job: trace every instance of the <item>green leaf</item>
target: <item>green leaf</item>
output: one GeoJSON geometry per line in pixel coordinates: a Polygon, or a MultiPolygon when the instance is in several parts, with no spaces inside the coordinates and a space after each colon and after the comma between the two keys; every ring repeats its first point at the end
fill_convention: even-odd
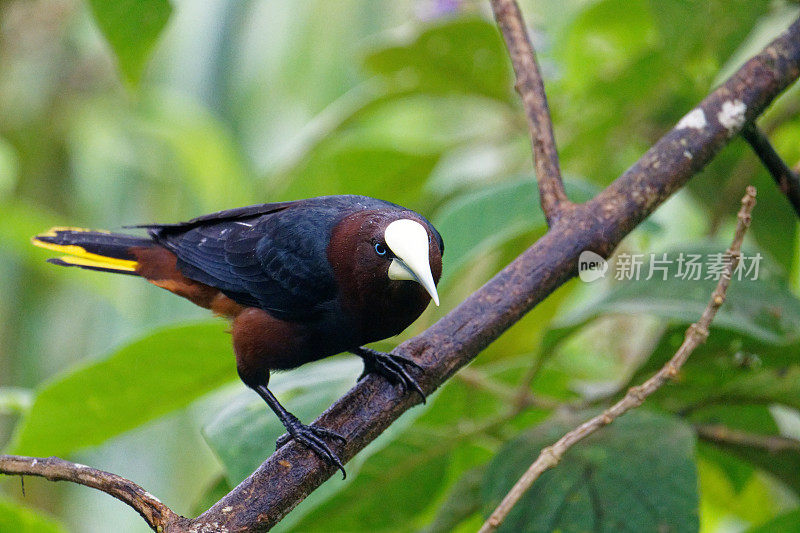
{"type": "MultiPolygon", "coordinates": [[[[749,233],[770,256],[788,271],[791,271],[795,262],[793,247],[787,246],[786,242],[796,242],[798,235],[797,216],[787,199],[785,194],[776,186],[772,177],[765,169],[759,168],[747,181],[758,189],[759,193],[758,201],[762,207],[769,206],[768,216],[760,216],[761,211],[757,211],[750,226],[749,233]]],[[[741,144],[731,145],[727,149],[732,150],[742,147],[740,153],[750,148],[740,140],[741,144]]],[[[719,185],[726,182],[730,174],[723,173],[723,178],[719,180],[719,185]]],[[[791,156],[778,147],[785,161],[791,156]]],[[[741,159],[736,162],[741,164],[741,159]]]]}
{"type": "Polygon", "coordinates": [[[66,528],[62,525],[54,520],[30,509],[20,506],[6,499],[0,498],[0,532],[17,533],[66,533],[66,528]]]}
{"type": "MultiPolygon", "coordinates": [[[[678,276],[678,255],[699,254],[705,262],[710,255],[722,253],[727,247],[723,244],[694,244],[675,250],[666,252],[669,263],[665,274],[656,270],[651,279],[645,279],[649,272],[649,261],[643,264],[640,278],[619,283],[595,301],[562,317],[547,336],[547,346],[551,347],[582,326],[604,314],[646,315],[661,318],[675,324],[689,325],[697,320],[705,308],[717,282],[713,279],[683,279],[678,276]]],[[[726,302],[717,314],[712,327],[735,332],[765,344],[786,345],[800,338],[800,301],[794,296],[764,256],[760,262],[758,279],[753,280],[744,273],[742,280],[734,279],[728,292],[726,302]]],[[[747,257],[753,257],[759,252],[749,247],[742,253],[747,257]]],[[[607,277],[614,276],[614,260],[611,261],[607,277]]],[[[706,276],[708,270],[702,270],[702,277],[706,276]]],[[[661,252],[655,258],[661,260],[661,252]]]]}
{"type": "MultiPolygon", "coordinates": [[[[649,401],[669,411],[686,414],[693,423],[720,424],[743,431],[765,435],[779,435],[778,427],[769,409],[771,405],[780,404],[796,408],[800,405],[800,366],[796,365],[798,349],[797,344],[772,346],[762,344],[738,333],[723,330],[713,332],[706,343],[698,347],[684,366],[679,376],[654,394],[649,401]]],[[[703,440],[698,447],[701,456],[717,465],[727,477],[735,491],[741,491],[749,481],[754,467],[770,473],[800,493],[800,485],[796,473],[800,467],[800,454],[794,451],[783,451],[776,454],[746,446],[727,444],[703,440]]],[[[631,378],[630,383],[640,383],[655,372],[676,350],[683,338],[683,329],[676,327],[666,333],[645,365],[631,378]]]]}
{"type": "MultiPolygon", "coordinates": [[[[734,28],[737,34],[731,42],[737,46],[736,50],[727,60],[724,66],[716,76],[713,85],[718,86],[722,84],[752,57],[759,53],[795,20],[800,12],[797,6],[785,5],[776,5],[771,12],[760,18],[754,26],[751,22],[768,8],[769,2],[765,1],[738,0],[742,6],[754,12],[747,14],[741,9],[731,11],[727,5],[725,11],[733,24],[741,24],[741,28],[734,28]],[[741,37],[746,30],[750,32],[742,42],[741,37]],[[747,16],[749,20],[740,18],[747,16]]],[[[693,17],[683,17],[682,23],[689,22],[700,26],[699,30],[707,36],[708,25],[701,22],[703,17],[693,17]]],[[[729,31],[733,28],[729,25],[720,29],[729,31]]],[[[662,2],[652,2],[657,5],[662,2]]],[[[704,38],[701,42],[706,42],[704,38]]]]}
{"type": "Polygon", "coordinates": [[[224,476],[222,474],[211,483],[193,506],[191,516],[198,516],[207,510],[229,493],[233,488],[224,476]]]}
{"type": "Polygon", "coordinates": [[[237,379],[229,336],[225,332],[225,324],[216,322],[194,325],[164,328],[121,348],[101,360],[88,363],[65,373],[45,385],[38,391],[32,407],[19,426],[11,445],[13,453],[28,455],[65,455],[83,447],[95,445],[172,411],[186,406],[199,397],[223,384],[237,379]]]}
{"type": "MultiPolygon", "coordinates": [[[[797,240],[797,216],[783,192],[776,186],[773,177],[756,161],[751,161],[747,156],[750,146],[738,136],[716,156],[703,171],[703,179],[690,181],[685,190],[703,203],[706,216],[711,220],[731,220],[741,197],[744,185],[726,188],[730,181],[730,177],[746,166],[752,165],[747,172],[747,182],[758,190],[758,203],[747,236],[758,243],[759,248],[787,271],[791,271],[795,261],[794,248],[785,244],[797,240]]],[[[770,134],[771,141],[783,158],[790,161],[800,152],[792,141],[791,149],[787,154],[784,135],[797,127],[790,120],[770,134]]],[[[776,109],[776,113],[786,113],[793,116],[787,109],[776,109]]],[[[693,101],[683,109],[690,109],[697,101],[693,101]]],[[[785,99],[779,99],[777,103],[787,103],[785,99]]],[[[776,123],[783,121],[774,119],[776,123]]]]}
{"type": "Polygon", "coordinates": [[[368,55],[365,59],[366,69],[385,78],[388,84],[399,92],[416,91],[433,94],[470,93],[482,95],[507,102],[514,102],[512,92],[513,80],[509,60],[496,27],[486,20],[475,18],[451,20],[428,27],[410,43],[387,48],[368,55]]]}
{"type": "Polygon", "coordinates": [[[431,498],[444,481],[449,460],[447,453],[453,445],[445,439],[436,446],[431,446],[431,437],[412,432],[407,432],[379,453],[372,456],[361,468],[356,479],[322,505],[310,512],[294,528],[299,531],[389,531],[406,530],[412,518],[431,503],[431,498]]]}
{"type": "MultiPolygon", "coordinates": [[[[667,68],[684,74],[684,87],[694,87],[694,96],[682,106],[681,114],[707,93],[708,89],[719,85],[788,26],[797,16],[797,7],[764,0],[717,0],[705,2],[692,1],[690,17],[685,0],[649,0],[661,28],[661,34],[669,51],[667,68]],[[706,24],[713,19],[714,24],[706,24]]],[[[780,264],[790,269],[795,261],[794,248],[785,244],[797,240],[796,216],[785,196],[774,184],[774,180],[765,169],[754,166],[746,170],[748,183],[759,189],[759,206],[769,206],[769,216],[755,216],[748,233],[780,264]]],[[[712,220],[721,212],[733,207],[741,195],[740,187],[724,188],[730,181],[730,176],[749,164],[747,157],[749,148],[743,140],[735,140],[714,159],[703,171],[703,179],[691,181],[688,187],[698,199],[706,204],[712,220]]],[[[797,142],[784,145],[781,138],[785,132],[796,128],[793,120],[776,119],[781,116],[792,116],[783,105],[795,99],[791,97],[780,100],[762,120],[775,125],[774,132],[769,132],[773,143],[784,160],[794,161],[797,157],[797,142]]]]}
{"type": "MultiPolygon", "coordinates": [[[[727,481],[723,473],[712,464],[706,461],[702,457],[698,457],[699,489],[701,496],[701,505],[703,516],[703,527],[713,531],[718,528],[721,522],[731,523],[731,519],[738,519],[747,524],[753,524],[762,523],[772,517],[781,506],[777,497],[775,483],[766,476],[760,475],[751,477],[742,490],[736,491],[727,481]]],[[[720,450],[720,454],[726,454],[720,450]]]]}
{"type": "Polygon", "coordinates": [[[129,123],[132,132],[140,137],[142,158],[146,154],[160,153],[166,148],[163,159],[165,168],[153,178],[163,180],[166,186],[173,186],[176,181],[185,187],[200,200],[199,208],[211,211],[252,203],[255,196],[252,185],[252,176],[244,157],[231,132],[209,109],[187,97],[165,91],[145,91],[129,123]]]}
{"type": "MultiPolygon", "coordinates": [[[[557,466],[543,474],[517,504],[506,519],[500,531],[520,532],[581,531],[694,532],[699,528],[697,478],[694,460],[694,440],[691,430],[679,420],[639,410],[627,414],[610,425],[571,448],[557,466]]],[[[566,419],[552,419],[508,443],[489,465],[483,488],[485,516],[489,514],[544,447],[552,443],[590,415],[584,414],[566,419]]]]}
{"type": "Polygon", "coordinates": [[[454,530],[458,525],[481,509],[481,488],[486,469],[485,465],[472,468],[464,473],[460,479],[452,486],[446,499],[440,504],[434,521],[422,531],[425,533],[446,533],[454,530]]]}
{"type": "Polygon", "coordinates": [[[438,154],[432,154],[405,152],[386,147],[373,146],[340,138],[324,144],[309,153],[302,167],[292,170],[291,180],[281,196],[288,199],[304,198],[332,194],[361,194],[380,198],[385,197],[388,191],[392,191],[391,201],[412,208],[418,208],[425,181],[438,160],[438,154]]]}
{"type": "Polygon", "coordinates": [[[722,450],[712,444],[707,443],[703,441],[699,441],[697,446],[698,452],[698,457],[718,467],[725,478],[730,484],[732,489],[736,494],[740,493],[745,489],[752,478],[755,470],[752,464],[740,458],[722,450]]]}
{"type": "Polygon", "coordinates": [[[591,80],[606,80],[617,75],[626,67],[655,46],[657,34],[652,16],[645,0],[606,0],[601,2],[592,3],[576,20],[571,26],[564,45],[564,60],[569,73],[568,82],[592,83],[591,80]]]}
{"type": "Polygon", "coordinates": [[[135,85],[139,80],[152,50],[171,14],[172,8],[168,0],[88,0],[98,26],[116,55],[121,72],[128,82],[135,85]]]}
{"type": "MultiPolygon", "coordinates": [[[[608,183],[633,163],[663,131],[667,131],[717,83],[713,81],[721,66],[751,30],[755,20],[773,4],[767,0],[606,0],[581,3],[582,12],[561,31],[553,32],[555,61],[564,73],[547,92],[559,131],[571,132],[560,139],[559,154],[573,171],[591,177],[599,183],[608,183]],[[643,106],[641,102],[654,102],[656,105],[643,106]]],[[[694,190],[698,183],[703,186],[702,200],[706,201],[713,213],[738,202],[738,189],[728,198],[720,195],[734,170],[723,171],[718,168],[704,171],[704,179],[689,185],[694,190]]],[[[737,162],[745,163],[741,156],[746,151],[738,150],[734,154],[737,162]]]]}
{"type": "MultiPolygon", "coordinates": [[[[655,393],[649,400],[665,409],[678,413],[688,413],[690,420],[696,423],[722,424],[743,431],[765,435],[779,435],[778,427],[768,409],[770,405],[778,404],[800,409],[800,366],[777,364],[769,367],[754,363],[742,364],[742,359],[736,355],[717,351],[713,345],[710,351],[701,346],[684,366],[679,377],[655,393]]],[[[756,467],[772,474],[800,494],[800,479],[796,474],[800,469],[800,453],[791,449],[773,453],[765,450],[736,444],[707,441],[700,448],[702,455],[720,466],[737,490],[741,489],[749,478],[748,468],[756,467]]],[[[630,380],[637,383],[649,376],[674,349],[662,341],[647,365],[630,380]]],[[[777,351],[789,351],[788,357],[796,357],[797,347],[775,349],[777,351]]],[[[755,360],[770,361],[766,355],[755,360]]]]}
{"type": "Polygon", "coordinates": [[[798,494],[800,494],[800,478],[798,474],[800,470],[800,453],[796,450],[782,450],[774,452],[746,445],[726,442],[713,442],[714,446],[723,452],[747,462],[769,473],[784,483],[798,494]]]}
{"type": "MultiPolygon", "coordinates": [[[[205,439],[220,459],[225,469],[227,480],[233,487],[253,472],[273,450],[276,439],[285,432],[283,425],[261,398],[251,391],[238,388],[226,402],[227,406],[222,412],[214,413],[210,422],[204,425],[203,432],[205,439]]],[[[341,359],[337,358],[322,361],[294,370],[290,373],[277,375],[270,381],[270,389],[287,409],[305,423],[310,423],[353,385],[361,367],[360,361],[353,358],[341,359]]]]}
{"type": "MultiPolygon", "coordinates": [[[[694,410],[686,416],[690,422],[701,424],[720,424],[733,429],[764,434],[778,434],[779,430],[769,410],[769,405],[714,405],[694,410]]],[[[737,493],[741,492],[751,479],[754,469],[752,464],[738,457],[721,450],[711,442],[706,442],[701,437],[698,443],[698,455],[703,458],[717,465],[726,476],[732,487],[737,493]]]]}
{"type": "Polygon", "coordinates": [[[800,507],[774,518],[768,522],[759,526],[750,529],[745,533],[797,533],[800,529],[800,507]]]}
{"type": "MultiPolygon", "coordinates": [[[[444,238],[446,249],[443,270],[449,278],[471,260],[491,249],[520,235],[545,227],[546,223],[540,206],[537,186],[534,177],[526,178],[484,187],[477,191],[467,193],[443,206],[432,221],[444,238]]],[[[583,181],[574,179],[566,181],[565,186],[571,200],[577,202],[587,201],[597,192],[597,188],[583,181]]]]}
{"type": "MultiPolygon", "coordinates": [[[[468,145],[472,142],[492,140],[508,135],[507,111],[499,104],[469,95],[443,96],[424,94],[390,95],[383,99],[375,99],[365,102],[349,116],[340,118],[341,131],[331,131],[328,135],[342,135],[346,125],[346,134],[377,145],[392,147],[402,151],[417,153],[440,153],[455,148],[476,150],[468,145]]],[[[331,108],[336,111],[337,106],[332,103],[331,108]]],[[[326,115],[327,110],[320,115],[326,115]]]]}
{"type": "MultiPolygon", "coordinates": [[[[714,74],[713,70],[718,69],[744,41],[761,15],[768,12],[770,0],[647,0],[648,7],[658,28],[659,38],[665,49],[670,51],[674,64],[687,64],[687,74],[695,74],[699,66],[691,63],[705,63],[704,68],[706,74],[714,74]],[[716,22],[711,25],[707,24],[711,20],[716,22]]],[[[760,51],[768,42],[764,42],[762,47],[751,48],[747,59],[760,51]]],[[[714,80],[713,87],[722,83],[726,77],[714,80]]],[[[791,19],[784,13],[785,28],[791,19]]]]}
{"type": "Polygon", "coordinates": [[[418,518],[429,508],[447,484],[450,470],[455,470],[454,482],[464,471],[489,459],[485,450],[475,451],[467,429],[473,424],[483,426],[484,417],[495,417],[504,405],[498,399],[453,380],[431,398],[425,408],[417,408],[405,415],[347,465],[349,483],[310,510],[299,506],[298,511],[305,512],[301,520],[285,525],[292,530],[301,531],[413,531],[418,524],[418,518]]]}
{"type": "MultiPolygon", "coordinates": [[[[776,347],[768,351],[751,353],[738,347],[741,343],[725,343],[726,331],[712,332],[708,346],[699,346],[681,370],[680,376],[652,395],[652,400],[671,412],[682,412],[715,406],[738,405],[766,405],[777,403],[800,409],[800,367],[797,363],[797,344],[776,347]],[[711,343],[715,336],[724,338],[711,343]]],[[[678,338],[663,338],[646,364],[631,377],[630,383],[640,383],[655,372],[677,349],[683,336],[682,332],[678,338]]],[[[730,420],[721,420],[725,423],[748,420],[749,425],[742,429],[766,431],[775,431],[774,421],[769,417],[745,418],[742,412],[730,420]]],[[[724,413],[712,410],[714,419],[720,420],[724,413]]]]}
{"type": "Polygon", "coordinates": [[[786,368],[745,371],[735,376],[728,372],[722,372],[720,367],[713,365],[704,365],[703,369],[697,368],[668,392],[676,402],[692,402],[696,405],[728,404],[732,403],[745,404],[764,404],[779,403],[796,409],[800,408],[800,366],[794,365],[786,368]]]}
{"type": "MultiPolygon", "coordinates": [[[[348,475],[347,480],[332,478],[305,500],[279,527],[292,530],[333,529],[352,529],[353,515],[362,516],[362,512],[353,508],[372,509],[385,503],[385,498],[375,503],[375,481],[398,483],[405,486],[405,475],[410,475],[417,466],[425,467],[431,464],[429,459],[414,461],[414,450],[423,445],[415,441],[409,444],[398,438],[421,414],[431,412],[427,407],[415,409],[404,416],[346,465],[348,475]],[[384,468],[393,462],[404,475],[393,475],[394,470],[384,468]]],[[[256,469],[273,450],[275,439],[286,431],[277,418],[255,394],[249,391],[239,391],[224,400],[228,407],[203,427],[206,440],[223,463],[227,482],[234,486],[256,469]]],[[[275,377],[270,384],[270,388],[286,408],[308,424],[352,386],[362,368],[362,362],[355,358],[337,358],[323,360],[275,377]]],[[[381,485],[381,493],[395,490],[392,485],[381,485]]],[[[371,520],[380,520],[385,514],[377,511],[371,520]]],[[[407,501],[396,503],[408,511],[407,501]]],[[[442,451],[435,458],[441,458],[446,452],[442,451]]]]}
{"type": "MultiPolygon", "coordinates": [[[[488,422],[496,419],[505,406],[505,399],[498,398],[482,390],[476,390],[457,380],[451,380],[430,399],[427,405],[416,408],[406,414],[346,465],[348,480],[331,479],[302,503],[280,526],[280,531],[347,531],[367,529],[374,531],[414,530],[432,517],[426,515],[448,483],[455,483],[465,471],[486,462],[491,456],[483,444],[474,442],[473,438],[482,434],[488,422]],[[385,504],[392,501],[391,509],[385,504]]],[[[543,413],[534,410],[526,414],[538,422],[542,419],[543,413]]]]}

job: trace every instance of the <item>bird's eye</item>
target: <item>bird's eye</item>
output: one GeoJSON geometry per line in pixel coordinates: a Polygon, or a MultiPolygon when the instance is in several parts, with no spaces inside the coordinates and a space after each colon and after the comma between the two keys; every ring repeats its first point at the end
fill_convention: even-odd
{"type": "Polygon", "coordinates": [[[385,246],[380,243],[375,243],[374,248],[376,253],[381,256],[385,256],[387,254],[387,250],[385,246]]]}

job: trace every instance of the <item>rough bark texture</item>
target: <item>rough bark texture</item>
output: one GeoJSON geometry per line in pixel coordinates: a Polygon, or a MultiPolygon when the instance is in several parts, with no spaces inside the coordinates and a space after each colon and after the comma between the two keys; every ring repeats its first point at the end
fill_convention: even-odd
{"type": "Polygon", "coordinates": [[[87,486],[102,491],[127,504],[138,512],[150,527],[157,530],[159,526],[182,519],[159,500],[138,485],[118,475],[60,459],[56,457],[38,458],[20,456],[0,455],[0,472],[7,474],[29,475],[43,477],[51,481],[67,481],[87,486]]]}
{"type": "MultiPolygon", "coordinates": [[[[588,249],[608,257],[624,236],[706,164],[747,123],[757,117],[774,98],[800,75],[800,19],[682,119],[678,125],[661,138],[642,158],[598,196],[586,204],[572,206],[555,219],[549,232],[466,300],[422,334],[397,347],[396,354],[412,358],[426,369],[416,376],[426,393],[431,393],[532,308],[575,274],[578,255],[588,249]]],[[[154,522],[154,530],[203,532],[260,531],[269,529],[336,471],[306,448],[291,442],[272,455],[254,473],[199,518],[188,519],[169,514],[154,522]]],[[[381,377],[367,376],[313,423],[339,432],[349,440],[345,446],[330,444],[342,460],[348,461],[419,400],[417,394],[402,394],[381,377]]],[[[9,472],[2,467],[8,456],[0,456],[0,472],[25,474],[17,470],[9,472]]]]}
{"type": "Polygon", "coordinates": [[[800,177],[783,160],[773,147],[765,134],[752,123],[745,126],[740,134],[748,142],[765,167],[769,171],[779,188],[791,203],[796,215],[800,218],[800,177]]]}
{"type": "Polygon", "coordinates": [[[687,328],[684,341],[673,357],[655,374],[641,385],[630,388],[624,397],[598,415],[583,423],[567,433],[555,443],[542,449],[537,458],[515,484],[480,529],[478,533],[492,533],[497,530],[520,499],[545,471],[558,465],[567,451],[577,443],[606,426],[627,412],[642,405],[645,400],[671,379],[678,375],[680,369],[695,349],[707,340],[711,323],[725,300],[732,276],[741,256],[741,246],[746,232],[750,225],[752,209],[755,205],[756,191],[754,187],[748,187],[738,215],[738,222],[733,241],[726,253],[727,263],[707,306],[698,321],[687,328]]]}
{"type": "Polygon", "coordinates": [[[515,87],[521,98],[525,111],[531,137],[533,156],[542,209],[550,227],[571,205],[565,192],[560,171],[556,144],[545,91],[540,71],[521,11],[515,0],[491,0],[491,5],[497,22],[507,46],[517,81],[515,87]]]}
{"type": "MultiPolygon", "coordinates": [[[[415,359],[426,371],[416,377],[428,395],[537,304],[575,274],[579,253],[589,249],[608,257],[624,236],[713,158],[724,145],[800,75],[800,19],[691,111],[679,124],[660,139],[639,161],[594,199],[560,218],[548,233],[482,287],[425,332],[397,347],[394,353],[415,359]]],[[[193,528],[214,524],[235,531],[269,529],[335,471],[306,449],[292,442],[272,455],[259,469],[193,523],[193,528]]],[[[348,439],[348,445],[333,448],[344,461],[349,460],[419,400],[416,395],[402,395],[384,379],[368,376],[320,416],[314,423],[336,431],[348,439]]]]}

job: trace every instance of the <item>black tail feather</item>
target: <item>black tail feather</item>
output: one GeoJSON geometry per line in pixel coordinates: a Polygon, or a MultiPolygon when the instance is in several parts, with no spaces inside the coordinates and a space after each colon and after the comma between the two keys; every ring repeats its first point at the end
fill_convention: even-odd
{"type": "Polygon", "coordinates": [[[62,266],[75,266],[90,270],[137,275],[136,269],[138,265],[136,256],[134,252],[135,248],[148,248],[156,244],[152,239],[144,237],[75,228],[53,228],[48,231],[33,238],[33,244],[40,247],[65,254],[63,257],[50,259],[50,263],[62,266]]]}

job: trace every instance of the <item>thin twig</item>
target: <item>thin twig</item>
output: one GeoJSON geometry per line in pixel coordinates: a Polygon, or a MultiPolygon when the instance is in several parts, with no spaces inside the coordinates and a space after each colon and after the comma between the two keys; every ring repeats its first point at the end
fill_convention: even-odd
{"type": "Polygon", "coordinates": [[[127,504],[138,512],[154,531],[164,531],[167,525],[184,519],[174,513],[156,498],[135,483],[118,475],[60,459],[56,457],[44,458],[37,458],[9,455],[0,455],[0,474],[43,477],[51,481],[68,481],[100,490],[127,504]]]}
{"type": "MultiPolygon", "coordinates": [[[[426,392],[431,393],[541,301],[576,274],[579,253],[587,249],[608,255],[631,230],[702,169],[740,130],[739,119],[752,122],[782,92],[800,76],[800,18],[690,111],[692,121],[682,121],[652,146],[633,166],[590,202],[573,205],[563,223],[559,223],[488,282],[423,333],[397,347],[392,353],[410,357],[425,367],[425,372],[416,376],[426,392]],[[730,117],[730,103],[735,103],[736,117],[730,117]]],[[[177,518],[167,531],[262,531],[270,528],[335,472],[305,447],[291,442],[272,454],[255,472],[203,514],[192,521],[177,518]]],[[[377,438],[390,425],[418,402],[416,396],[404,395],[384,379],[368,375],[313,422],[347,436],[348,444],[336,450],[346,461],[377,438]]]]}
{"type": "Polygon", "coordinates": [[[771,453],[776,453],[782,451],[800,451],[800,440],[779,435],[768,435],[756,434],[733,429],[721,424],[698,424],[694,426],[695,430],[700,437],[706,440],[721,443],[734,444],[763,449],[771,453]]]}
{"type": "Polygon", "coordinates": [[[492,0],[491,4],[495,18],[501,30],[508,49],[516,76],[516,90],[520,95],[525,109],[532,142],[534,161],[542,208],[549,225],[552,225],[570,204],[565,192],[560,171],[552,124],[542,79],[531,42],[520,10],[515,0],[492,0]]]}
{"type": "Polygon", "coordinates": [[[787,196],[798,217],[800,217],[800,178],[797,173],[790,168],[775,150],[767,137],[754,123],[749,123],[742,130],[741,135],[747,141],[762,163],[770,173],[782,192],[787,196]]]}
{"type": "Polygon", "coordinates": [[[553,445],[543,449],[538,457],[512,488],[480,529],[480,533],[488,533],[496,530],[522,496],[527,491],[543,472],[557,465],[565,453],[575,444],[613,421],[628,411],[641,405],[645,400],[678,372],[695,348],[705,341],[709,333],[708,329],[717,312],[725,300],[732,273],[738,264],[743,237],[750,223],[752,210],[755,204],[755,187],[748,187],[738,214],[738,222],[733,241],[726,254],[728,262],[707,306],[699,320],[687,329],[684,341],[674,356],[654,375],[640,386],[632,387],[622,399],[599,415],[593,418],[567,433],[553,445]]]}
{"type": "MultiPolygon", "coordinates": [[[[736,136],[744,122],[755,120],[780,93],[800,76],[800,18],[689,112],[689,119],[683,120],[654,144],[635,164],[590,202],[574,205],[559,223],[500,272],[422,334],[399,345],[392,353],[413,359],[426,370],[415,376],[425,392],[432,393],[541,301],[576,274],[579,254],[588,249],[607,256],[633,228],[710,162],[718,152],[736,136]]],[[[192,523],[194,527],[224,524],[229,530],[253,529],[265,530],[273,526],[321,484],[334,474],[334,470],[302,446],[289,443],[271,455],[255,472],[192,523]]],[[[419,401],[413,396],[403,394],[382,378],[367,376],[312,423],[337,431],[348,439],[347,445],[335,447],[341,459],[348,461],[419,401]]]]}

